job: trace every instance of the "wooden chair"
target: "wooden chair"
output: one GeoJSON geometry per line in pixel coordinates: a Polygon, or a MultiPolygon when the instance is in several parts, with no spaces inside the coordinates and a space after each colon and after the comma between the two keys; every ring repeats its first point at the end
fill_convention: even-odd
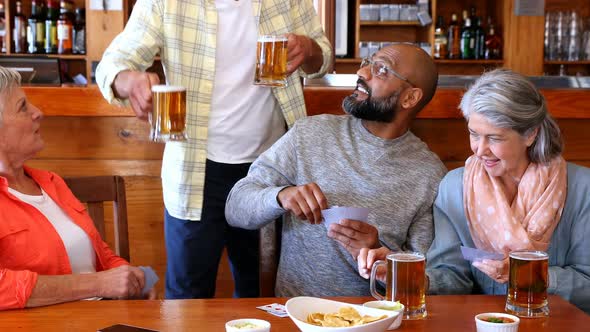
{"type": "Polygon", "coordinates": [[[105,239],[104,201],[113,201],[113,222],[115,246],[115,250],[116,254],[130,262],[127,218],[125,187],[124,181],[121,176],[96,176],[94,177],[69,177],[64,179],[67,184],[75,196],[83,203],[87,203],[87,210],[102,238],[105,239]]]}
{"type": "Polygon", "coordinates": [[[261,228],[259,234],[260,238],[259,247],[260,251],[259,272],[259,277],[260,297],[275,297],[275,285],[281,245],[282,220],[279,219],[261,228]]]}

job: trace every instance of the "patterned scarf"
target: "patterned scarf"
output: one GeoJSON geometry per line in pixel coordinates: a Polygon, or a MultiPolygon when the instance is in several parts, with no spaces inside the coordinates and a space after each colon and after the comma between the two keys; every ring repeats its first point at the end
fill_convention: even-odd
{"type": "Polygon", "coordinates": [[[519,182],[516,196],[513,202],[508,202],[498,178],[489,176],[482,162],[476,156],[471,156],[466,162],[463,180],[463,195],[465,211],[473,240],[477,248],[488,251],[506,254],[513,250],[532,249],[546,251],[554,231],[561,217],[566,198],[567,176],[566,163],[561,156],[555,158],[546,164],[530,163],[519,182]]]}

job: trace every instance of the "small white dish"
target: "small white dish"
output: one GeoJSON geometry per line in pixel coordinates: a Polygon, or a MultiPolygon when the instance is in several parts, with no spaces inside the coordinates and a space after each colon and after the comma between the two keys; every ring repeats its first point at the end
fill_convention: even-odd
{"type": "Polygon", "coordinates": [[[475,316],[475,320],[476,324],[477,332],[517,332],[520,320],[519,318],[513,315],[508,314],[504,313],[482,313],[475,316]],[[512,322],[491,322],[487,320],[490,318],[503,319],[504,321],[508,320],[512,322]]]}
{"type": "Polygon", "coordinates": [[[404,309],[404,305],[398,302],[382,300],[376,300],[374,301],[365,302],[362,306],[388,311],[398,312],[399,313],[397,317],[391,324],[386,330],[393,330],[398,329],[402,322],[403,313],[404,309]],[[397,309],[391,309],[397,307],[397,309]]]}
{"type": "Polygon", "coordinates": [[[238,319],[230,321],[225,324],[226,332],[269,332],[270,330],[271,324],[267,321],[259,319],[247,318],[243,319],[238,319]]]}
{"type": "Polygon", "coordinates": [[[288,300],[285,305],[288,315],[302,332],[384,332],[399,315],[397,312],[378,309],[342,302],[313,297],[302,297],[293,298],[288,300]],[[325,327],[313,325],[306,322],[307,318],[310,313],[334,313],[339,311],[341,307],[352,307],[361,315],[380,316],[384,315],[388,316],[382,319],[361,325],[346,327],[325,327]]]}

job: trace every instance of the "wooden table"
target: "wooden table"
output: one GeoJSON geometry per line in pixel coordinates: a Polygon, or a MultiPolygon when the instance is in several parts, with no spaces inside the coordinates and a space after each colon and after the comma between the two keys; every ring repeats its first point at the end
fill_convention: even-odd
{"type": "MultiPolygon", "coordinates": [[[[290,331],[298,331],[291,318],[279,318],[257,309],[257,306],[276,302],[285,304],[286,298],[257,298],[250,299],[167,300],[163,301],[84,301],[31,309],[0,312],[0,331],[53,331],[66,332],[93,331],[116,324],[129,324],[164,331],[225,331],[225,322],[236,318],[259,318],[271,322],[271,332],[290,331]]],[[[398,331],[423,331],[427,332],[448,331],[475,331],[474,317],[477,313],[488,312],[503,312],[505,296],[496,296],[472,295],[468,296],[427,296],[428,317],[424,320],[412,321],[404,321],[398,331]]],[[[539,319],[521,319],[519,332],[535,331],[573,331],[575,326],[579,332],[590,327],[590,316],[575,307],[559,297],[550,296],[550,317],[539,319]]],[[[337,300],[360,304],[372,298],[333,298],[337,300]]]]}

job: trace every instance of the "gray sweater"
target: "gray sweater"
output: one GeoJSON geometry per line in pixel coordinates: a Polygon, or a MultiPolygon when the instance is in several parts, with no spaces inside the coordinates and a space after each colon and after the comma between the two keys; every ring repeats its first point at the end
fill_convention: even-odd
{"type": "MultiPolygon", "coordinates": [[[[431,244],[433,236],[432,206],[439,182],[446,170],[437,156],[429,150],[425,144],[410,132],[392,140],[382,139],[373,135],[364,128],[360,120],[347,116],[321,115],[300,120],[283,137],[253,163],[246,178],[239,181],[230,192],[226,207],[226,218],[231,225],[249,229],[257,229],[282,216],[286,212],[277,203],[277,193],[285,187],[316,182],[326,196],[329,206],[346,206],[365,207],[371,210],[367,221],[378,229],[381,243],[393,250],[410,250],[425,252],[431,244]]],[[[277,276],[276,291],[277,296],[352,296],[369,295],[368,281],[359,276],[355,259],[335,241],[327,236],[327,230],[324,224],[313,225],[289,215],[283,226],[281,253],[277,276]]]]}
{"type": "MultiPolygon", "coordinates": [[[[449,172],[442,181],[434,207],[435,239],[427,255],[427,274],[430,280],[429,294],[467,294],[476,293],[505,295],[507,291],[507,283],[501,284],[495,281],[463,259],[460,250],[460,245],[475,248],[468,226],[463,205],[463,167],[449,172]]],[[[567,165],[567,193],[565,205],[561,219],[552,236],[548,250],[549,260],[549,293],[556,294],[571,302],[587,313],[590,313],[590,239],[590,169],[572,164],[567,165]]]]}

